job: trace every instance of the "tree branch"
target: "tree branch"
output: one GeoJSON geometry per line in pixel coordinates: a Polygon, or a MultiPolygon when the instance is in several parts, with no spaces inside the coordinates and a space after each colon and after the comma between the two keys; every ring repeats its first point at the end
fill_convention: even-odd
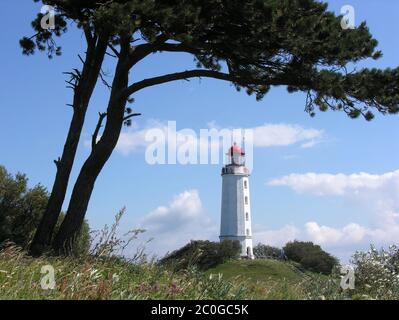
{"type": "Polygon", "coordinates": [[[200,50],[192,48],[184,44],[176,44],[168,43],[164,43],[158,47],[158,51],[173,52],[180,52],[189,53],[195,55],[199,54],[200,52],[200,50]]]}
{"type": "Polygon", "coordinates": [[[101,69],[99,73],[99,76],[103,84],[110,90],[112,89],[112,86],[105,80],[104,76],[106,76],[105,72],[101,69]]]}
{"type": "Polygon", "coordinates": [[[153,86],[170,82],[178,80],[182,80],[195,77],[205,77],[214,78],[227,81],[231,81],[238,80],[233,77],[229,74],[216,71],[208,70],[196,69],[198,70],[192,70],[176,73],[161,76],[147,79],[135,83],[131,85],[125,90],[124,95],[127,97],[142,89],[153,86]]]}
{"type": "Polygon", "coordinates": [[[108,44],[108,46],[114,54],[115,56],[119,58],[120,55],[116,48],[112,45],[110,44],[108,44]]]}
{"type": "Polygon", "coordinates": [[[102,126],[102,123],[104,119],[107,115],[107,113],[99,113],[99,117],[98,122],[96,126],[95,130],[92,136],[92,149],[94,149],[97,143],[97,140],[99,132],[102,126]]]}
{"type": "Polygon", "coordinates": [[[131,68],[140,61],[146,57],[150,54],[158,51],[160,46],[164,44],[168,39],[167,35],[162,34],[158,36],[157,36],[154,42],[142,44],[133,48],[130,58],[129,64],[129,68],[131,68]]]}
{"type": "Polygon", "coordinates": [[[58,159],[54,160],[55,166],[56,164],[57,170],[59,167],[61,162],[61,158],[59,156],[58,159]]]}
{"type": "Polygon", "coordinates": [[[134,113],[132,114],[131,114],[127,116],[123,119],[124,122],[134,117],[140,116],[143,114],[139,113],[134,113]]]}

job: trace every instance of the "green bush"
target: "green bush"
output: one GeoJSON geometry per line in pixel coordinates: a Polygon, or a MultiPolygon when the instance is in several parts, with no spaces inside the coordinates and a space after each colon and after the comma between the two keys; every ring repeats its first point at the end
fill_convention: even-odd
{"type": "Polygon", "coordinates": [[[196,266],[201,270],[207,270],[230,259],[238,259],[240,254],[241,248],[240,243],[237,241],[226,240],[222,242],[200,241],[192,241],[183,247],[165,256],[160,262],[161,265],[166,265],[177,270],[187,269],[192,266],[196,266]]]}
{"type": "Polygon", "coordinates": [[[274,247],[260,243],[258,243],[253,249],[254,256],[258,259],[267,259],[282,260],[284,256],[283,251],[279,248],[274,247]]]}
{"type": "MultiPolygon", "coordinates": [[[[28,179],[25,174],[18,173],[14,176],[8,173],[4,167],[0,165],[0,244],[7,241],[16,244],[26,250],[32,240],[37,227],[46,208],[49,196],[45,188],[41,184],[37,185],[32,188],[28,188],[28,179]]],[[[83,254],[88,252],[90,243],[89,227],[86,221],[82,226],[80,234],[76,242],[74,250],[75,254],[83,254]]],[[[64,216],[62,213],[55,230],[57,230],[64,216]]]]}
{"type": "Polygon", "coordinates": [[[14,177],[8,173],[4,167],[0,166],[0,243],[8,240],[26,248],[33,236],[36,228],[40,221],[41,216],[46,207],[48,196],[44,187],[40,185],[36,186],[29,190],[27,184],[28,180],[25,174],[18,173],[14,177]]]}
{"type": "Polygon", "coordinates": [[[321,249],[321,247],[310,242],[305,242],[295,241],[287,243],[283,249],[285,254],[288,259],[301,264],[303,268],[310,271],[324,274],[329,275],[332,271],[334,267],[338,265],[338,260],[332,256],[328,253],[321,249]]]}

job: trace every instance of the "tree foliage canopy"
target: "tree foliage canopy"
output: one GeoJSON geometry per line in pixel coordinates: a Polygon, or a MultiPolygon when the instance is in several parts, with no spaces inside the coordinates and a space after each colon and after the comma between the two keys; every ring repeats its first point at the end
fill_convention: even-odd
{"type": "Polygon", "coordinates": [[[41,214],[44,210],[47,203],[47,192],[43,186],[38,185],[30,189],[27,186],[28,179],[25,175],[18,173],[14,177],[8,173],[4,167],[0,166],[0,243],[8,240],[14,242],[19,245],[25,247],[31,239],[35,228],[38,224],[41,214]]]}
{"type": "Polygon", "coordinates": [[[312,242],[307,242],[296,241],[287,243],[283,249],[285,254],[288,259],[299,263],[306,269],[311,271],[320,273],[325,274],[331,274],[334,267],[338,265],[338,260],[325,251],[318,245],[313,244],[312,242]]]}
{"type": "Polygon", "coordinates": [[[253,247],[253,251],[254,255],[257,259],[268,259],[283,260],[284,258],[284,253],[283,253],[282,249],[260,243],[257,244],[257,245],[253,247]]]}
{"type": "Polygon", "coordinates": [[[72,20],[92,39],[102,33],[108,33],[111,46],[117,45],[124,36],[129,35],[131,43],[131,66],[150,54],[161,51],[185,52],[193,55],[198,68],[189,73],[178,73],[171,77],[132,86],[124,93],[128,96],[147,86],[192,77],[212,77],[232,82],[238,90],[244,88],[250,94],[255,94],[258,100],[262,99],[272,86],[285,85],[289,92],[301,91],[307,93],[306,110],[313,116],[316,108],[325,111],[329,109],[345,111],[352,119],[362,115],[369,121],[374,117],[371,110],[375,109],[384,114],[399,113],[399,69],[366,69],[356,70],[352,64],[367,58],[378,59],[382,54],[377,48],[378,42],[371,35],[365,22],[354,29],[342,30],[340,17],[329,11],[326,4],[315,0],[218,0],[184,1],[128,0],[124,1],[92,0],[42,0],[44,4],[52,5],[57,9],[55,30],[41,30],[40,25],[41,13],[32,24],[37,34],[34,38],[25,38],[20,41],[25,54],[31,54],[37,49],[59,54],[61,49],[55,43],[54,38],[62,35],[67,29],[67,21],[72,20]]]}
{"type": "Polygon", "coordinates": [[[170,253],[160,260],[160,264],[168,266],[178,270],[186,269],[192,266],[196,266],[201,270],[207,270],[230,259],[235,259],[239,258],[241,247],[239,241],[226,240],[222,242],[200,241],[192,241],[181,248],[170,253]]]}
{"type": "MultiPolygon", "coordinates": [[[[39,223],[48,201],[48,194],[45,188],[41,184],[37,185],[32,188],[28,188],[28,178],[23,174],[19,173],[14,176],[9,173],[3,166],[0,166],[0,244],[6,241],[12,242],[26,249],[33,237],[35,231],[39,223]]],[[[88,253],[90,242],[90,231],[87,221],[82,226],[81,231],[75,244],[73,253],[77,255],[88,253]]],[[[57,227],[58,229],[65,215],[61,215],[57,227]]]]}

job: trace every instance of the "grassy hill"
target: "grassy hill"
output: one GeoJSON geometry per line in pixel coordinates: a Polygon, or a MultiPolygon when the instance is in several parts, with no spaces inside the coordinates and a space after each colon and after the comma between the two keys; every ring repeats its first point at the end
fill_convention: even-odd
{"type": "Polygon", "coordinates": [[[240,283],[249,291],[251,298],[260,299],[300,299],[304,297],[303,283],[311,277],[312,273],[305,273],[300,270],[297,265],[292,263],[265,259],[263,260],[245,260],[231,261],[217,266],[207,271],[207,274],[213,277],[219,277],[219,275],[226,280],[236,283],[240,283]]]}
{"type": "Polygon", "coordinates": [[[302,280],[304,276],[293,264],[272,260],[265,259],[263,260],[242,260],[232,261],[219,265],[207,271],[208,274],[215,274],[222,273],[225,278],[230,279],[239,277],[248,279],[251,281],[277,281],[285,279],[291,282],[296,282],[302,280]]]}

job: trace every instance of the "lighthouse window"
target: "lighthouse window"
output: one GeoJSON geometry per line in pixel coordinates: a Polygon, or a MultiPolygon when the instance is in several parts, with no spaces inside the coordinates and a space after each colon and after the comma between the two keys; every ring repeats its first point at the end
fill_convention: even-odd
{"type": "Polygon", "coordinates": [[[247,189],[247,180],[244,180],[244,188],[247,189]]]}
{"type": "Polygon", "coordinates": [[[245,196],[245,204],[248,205],[248,198],[249,197],[245,196]]]}
{"type": "Polygon", "coordinates": [[[247,211],[246,216],[246,221],[249,221],[249,215],[247,211]]]}
{"type": "Polygon", "coordinates": [[[248,237],[250,234],[250,233],[249,229],[246,229],[246,233],[248,237]]]}

